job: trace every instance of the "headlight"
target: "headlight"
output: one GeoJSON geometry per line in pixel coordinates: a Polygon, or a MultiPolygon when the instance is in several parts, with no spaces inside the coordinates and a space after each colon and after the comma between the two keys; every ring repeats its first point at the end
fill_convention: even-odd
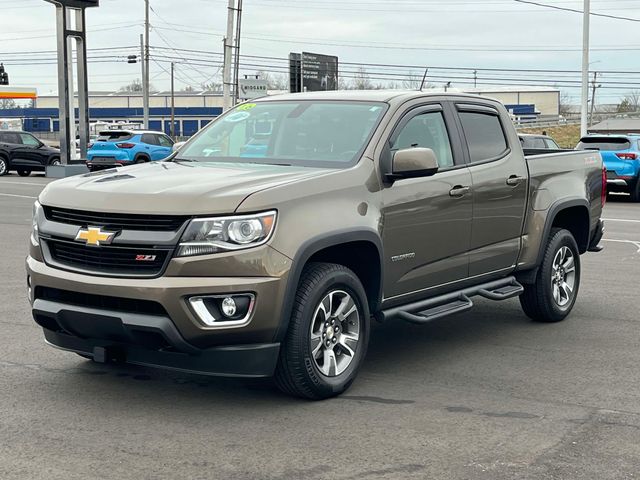
{"type": "Polygon", "coordinates": [[[265,213],[239,216],[204,218],[198,218],[191,221],[182,237],[176,256],[180,257],[207,254],[251,248],[264,244],[269,240],[274,229],[276,220],[276,211],[270,211],[265,213]]]}
{"type": "Polygon", "coordinates": [[[32,223],[32,228],[31,239],[34,245],[39,245],[39,239],[38,220],[42,207],[40,203],[36,200],[33,206],[32,223]]]}

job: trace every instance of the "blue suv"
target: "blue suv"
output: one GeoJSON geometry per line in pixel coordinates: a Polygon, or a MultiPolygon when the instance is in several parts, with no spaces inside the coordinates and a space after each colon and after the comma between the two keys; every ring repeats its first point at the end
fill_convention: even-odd
{"type": "Polygon", "coordinates": [[[171,138],[161,132],[145,131],[114,130],[101,132],[97,140],[91,145],[87,154],[87,165],[91,171],[152,161],[163,160],[171,154],[174,142],[171,138]]]}
{"type": "Polygon", "coordinates": [[[607,170],[607,189],[611,192],[623,192],[630,193],[632,201],[640,203],[640,134],[629,134],[627,135],[589,135],[581,139],[577,147],[578,150],[596,150],[600,152],[607,170]]]}

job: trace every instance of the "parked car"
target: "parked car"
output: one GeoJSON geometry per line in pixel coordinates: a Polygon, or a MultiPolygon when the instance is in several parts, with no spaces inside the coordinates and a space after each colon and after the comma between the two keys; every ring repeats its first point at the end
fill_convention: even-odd
{"type": "Polygon", "coordinates": [[[29,176],[32,171],[44,171],[48,165],[56,165],[60,164],[60,150],[46,145],[29,132],[17,131],[0,130],[0,176],[4,175],[12,171],[16,171],[21,176],[29,176]]]}
{"type": "Polygon", "coordinates": [[[87,165],[91,171],[154,161],[162,160],[171,155],[174,143],[172,139],[163,133],[151,131],[119,130],[109,130],[100,133],[98,137],[87,153],[87,165]]]}
{"type": "Polygon", "coordinates": [[[594,134],[582,138],[576,148],[580,150],[594,150],[600,152],[607,170],[608,192],[622,192],[631,194],[632,201],[640,203],[640,135],[636,134],[622,135],[606,135],[594,134]]]}
{"type": "Polygon", "coordinates": [[[555,141],[554,139],[549,136],[545,135],[529,134],[520,134],[519,136],[522,147],[527,150],[562,150],[555,141]]]}
{"type": "Polygon", "coordinates": [[[472,308],[474,295],[497,301],[519,296],[524,313],[538,322],[559,322],[568,316],[576,302],[581,278],[581,254],[600,250],[605,179],[599,152],[572,152],[525,156],[504,105],[479,96],[420,92],[342,92],[292,94],[258,99],[228,111],[192,138],[170,160],[129,167],[126,173],[107,171],[67,178],[49,184],[36,202],[26,275],[33,315],[49,344],[101,362],[118,361],[217,375],[274,378],[284,392],[316,400],[340,394],[352,384],[366,356],[371,320],[404,320],[419,325],[472,308]],[[271,120],[269,147],[249,160],[242,155],[253,136],[256,117],[271,120]]]}

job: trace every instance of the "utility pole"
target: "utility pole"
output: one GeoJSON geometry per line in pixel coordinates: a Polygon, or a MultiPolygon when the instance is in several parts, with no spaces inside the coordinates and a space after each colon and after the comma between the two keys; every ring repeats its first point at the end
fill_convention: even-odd
{"type": "Polygon", "coordinates": [[[596,92],[597,88],[601,87],[602,85],[597,84],[597,78],[598,72],[594,72],[592,90],[591,107],[589,121],[589,125],[593,125],[593,119],[595,107],[596,92]]]}
{"type": "Polygon", "coordinates": [[[235,93],[234,98],[235,102],[233,103],[238,103],[239,99],[239,75],[240,53],[241,31],[242,10],[243,6],[243,0],[238,0],[237,10],[236,35],[234,49],[235,47],[234,64],[234,83],[235,93]]]}
{"type": "Polygon", "coordinates": [[[588,127],[588,120],[589,80],[589,60],[590,38],[590,0],[584,0],[583,23],[583,45],[582,68],[582,81],[581,104],[581,136],[587,135],[588,127]]]}
{"type": "Polygon", "coordinates": [[[144,42],[144,36],[142,33],[140,36],[140,60],[142,72],[142,85],[143,107],[143,126],[146,131],[149,128],[148,123],[148,104],[149,92],[147,87],[146,78],[147,80],[146,69],[145,53],[144,42]]]}
{"type": "Polygon", "coordinates": [[[174,82],[175,62],[171,62],[171,122],[170,133],[171,137],[175,140],[175,87],[174,82]]]}
{"type": "Polygon", "coordinates": [[[150,69],[150,4],[150,0],[145,0],[145,39],[143,55],[143,124],[145,129],[149,129],[149,101],[150,79],[149,73],[150,69]]]}
{"type": "Polygon", "coordinates": [[[474,88],[477,88],[477,70],[474,70],[474,88]]]}
{"type": "Polygon", "coordinates": [[[231,88],[232,83],[231,76],[231,68],[234,27],[235,5],[235,0],[229,0],[228,2],[227,31],[225,39],[224,57],[223,76],[223,112],[228,110],[232,107],[231,88]]]}

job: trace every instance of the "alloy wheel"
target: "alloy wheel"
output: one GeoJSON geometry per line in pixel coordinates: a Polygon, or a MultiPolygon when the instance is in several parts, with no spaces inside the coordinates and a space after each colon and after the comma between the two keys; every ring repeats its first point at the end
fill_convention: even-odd
{"type": "Polygon", "coordinates": [[[562,246],[556,253],[552,265],[551,278],[552,294],[557,305],[562,308],[566,307],[572,300],[574,293],[576,281],[575,260],[573,252],[566,246],[562,246]]]}
{"type": "Polygon", "coordinates": [[[311,352],[314,363],[323,375],[330,377],[335,377],[343,373],[353,361],[359,345],[361,321],[361,315],[356,303],[350,294],[342,290],[333,290],[326,295],[315,310],[311,324],[310,334],[311,352]]]}

